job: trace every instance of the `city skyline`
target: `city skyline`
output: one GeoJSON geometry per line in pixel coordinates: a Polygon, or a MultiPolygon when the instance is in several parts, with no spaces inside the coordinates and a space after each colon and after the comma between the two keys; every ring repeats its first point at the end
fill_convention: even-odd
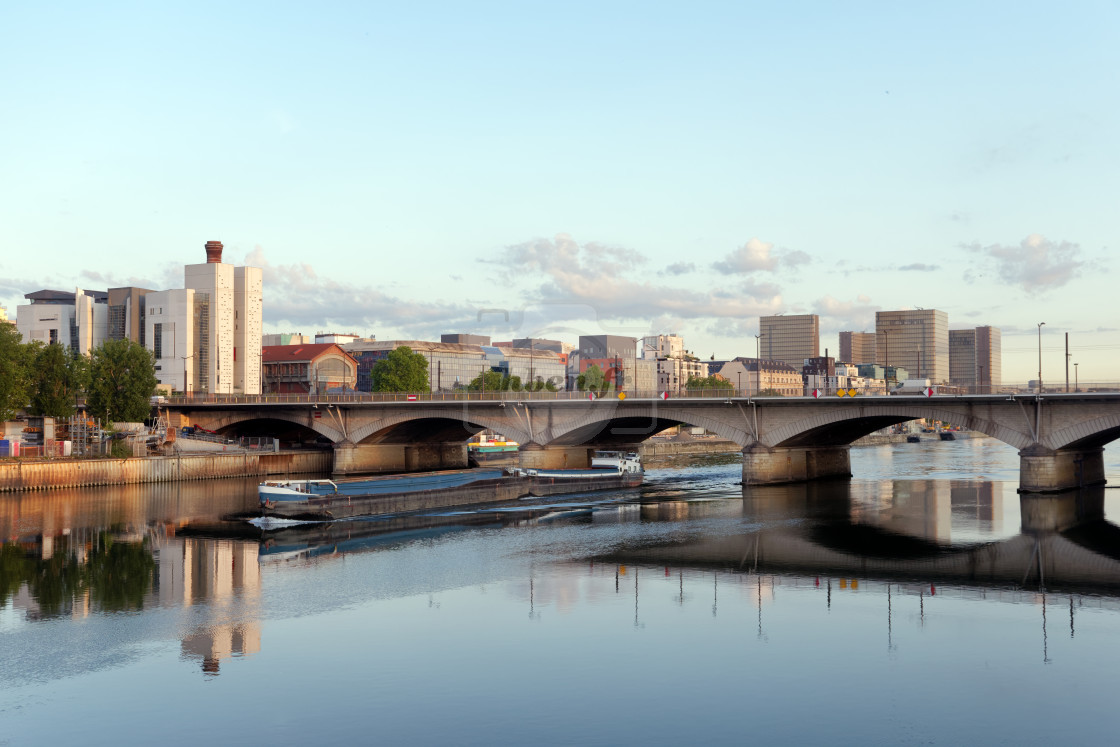
{"type": "Polygon", "coordinates": [[[924,307],[946,311],[951,330],[988,325],[1002,329],[1004,381],[1035,379],[1041,320],[1044,379],[1063,378],[1066,331],[1083,381],[1116,379],[1120,332],[1090,301],[1108,296],[1116,238],[1108,196],[1120,150],[1111,135],[1120,111],[1106,92],[1119,55],[1106,33],[1120,21],[1118,8],[1075,5],[1058,15],[948,4],[930,12],[894,7],[818,8],[811,25],[794,9],[747,9],[728,4],[686,16],[655,7],[572,6],[563,13],[423,6],[374,10],[340,3],[310,21],[288,8],[238,6],[214,25],[209,11],[78,6],[58,17],[29,6],[9,14],[17,34],[0,54],[6,69],[18,69],[7,96],[16,116],[0,122],[0,135],[21,146],[7,155],[1,201],[0,302],[10,313],[35,289],[173,288],[202,240],[221,238],[231,263],[263,268],[265,331],[352,331],[385,339],[434,338],[446,331],[575,340],[582,334],[681,334],[699,358],[752,356],[760,315],[819,314],[822,353],[839,354],[838,331],[873,331],[875,312],[924,307]]]}

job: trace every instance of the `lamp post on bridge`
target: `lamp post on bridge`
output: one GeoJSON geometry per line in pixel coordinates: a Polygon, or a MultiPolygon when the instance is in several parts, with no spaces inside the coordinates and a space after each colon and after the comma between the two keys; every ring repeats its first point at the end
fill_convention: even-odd
{"type": "Polygon", "coordinates": [[[184,374],[184,386],[183,391],[185,397],[188,393],[189,395],[188,386],[188,372],[187,361],[194,358],[196,354],[192,354],[187,356],[178,356],[183,360],[184,374]]]}
{"type": "Polygon", "coordinates": [[[1079,392],[1078,371],[1078,367],[1079,363],[1074,361],[1075,377],[1075,392],[1079,392]]]}
{"type": "Polygon", "coordinates": [[[1043,391],[1043,384],[1041,370],[1041,327],[1045,325],[1045,321],[1037,323],[1038,333],[1038,394],[1041,395],[1043,391]]]}
{"type": "MultiPolygon", "coordinates": [[[[760,338],[767,337],[766,333],[761,333],[754,335],[756,342],[756,384],[755,388],[756,392],[761,391],[761,375],[760,352],[760,338]]],[[[748,390],[750,387],[750,377],[748,377],[748,390]]]]}

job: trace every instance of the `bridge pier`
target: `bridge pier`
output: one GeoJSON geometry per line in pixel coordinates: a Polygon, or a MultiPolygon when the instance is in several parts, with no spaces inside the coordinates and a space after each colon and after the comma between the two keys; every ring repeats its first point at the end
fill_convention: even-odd
{"type": "Polygon", "coordinates": [[[850,456],[850,446],[790,447],[767,447],[760,444],[754,444],[743,449],[743,463],[742,472],[744,485],[768,485],[799,482],[828,478],[851,477],[850,456]]]}
{"type": "Polygon", "coordinates": [[[1041,493],[1056,492],[1105,483],[1103,448],[1064,451],[1047,449],[1038,443],[1020,451],[1020,493],[1041,493]]]}
{"type": "Polygon", "coordinates": [[[356,444],[345,442],[335,444],[332,474],[339,475],[385,472],[403,472],[448,469],[464,469],[468,467],[466,442],[411,444],[356,444]]]}
{"type": "Polygon", "coordinates": [[[588,446],[558,446],[544,447],[538,444],[532,443],[519,447],[519,466],[524,469],[584,469],[590,467],[590,455],[596,449],[588,446]]]}

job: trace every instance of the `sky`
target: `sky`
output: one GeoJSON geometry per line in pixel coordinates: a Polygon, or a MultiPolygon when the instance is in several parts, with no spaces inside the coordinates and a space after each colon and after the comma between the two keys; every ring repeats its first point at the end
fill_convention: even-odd
{"type": "Polygon", "coordinates": [[[837,354],[839,330],[873,330],[875,310],[935,308],[947,311],[951,329],[990,324],[1002,329],[1004,381],[1022,382],[1037,377],[1039,321],[1044,380],[1063,378],[1066,332],[1080,381],[1120,381],[1120,313],[1114,303],[1120,174],[1120,5],[1110,2],[860,3],[431,3],[9,3],[0,7],[0,299],[12,317],[24,294],[42,288],[183,287],[182,265],[202,261],[208,239],[225,243],[225,261],[264,268],[265,331],[350,332],[386,339],[437,339],[442,332],[477,332],[496,339],[677,332],[700,358],[753,355],[760,314],[819,313],[823,348],[837,354]]]}

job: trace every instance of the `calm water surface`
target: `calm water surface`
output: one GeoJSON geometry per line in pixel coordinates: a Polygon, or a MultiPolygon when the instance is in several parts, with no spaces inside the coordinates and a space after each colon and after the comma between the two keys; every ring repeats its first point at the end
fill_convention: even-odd
{"type": "MultiPolygon", "coordinates": [[[[1120,490],[1098,489],[1055,497],[1019,499],[1015,450],[987,438],[966,441],[853,449],[853,481],[743,491],[738,460],[713,459],[651,467],[642,490],[415,517],[309,525],[267,533],[219,518],[256,502],[253,482],[232,481],[0,495],[0,744],[144,742],[179,743],[530,743],[556,744],[805,742],[840,743],[1100,743],[1116,741],[1120,659],[1120,490]]],[[[1120,458],[1106,451],[1108,480],[1120,485],[1120,458]]]]}

